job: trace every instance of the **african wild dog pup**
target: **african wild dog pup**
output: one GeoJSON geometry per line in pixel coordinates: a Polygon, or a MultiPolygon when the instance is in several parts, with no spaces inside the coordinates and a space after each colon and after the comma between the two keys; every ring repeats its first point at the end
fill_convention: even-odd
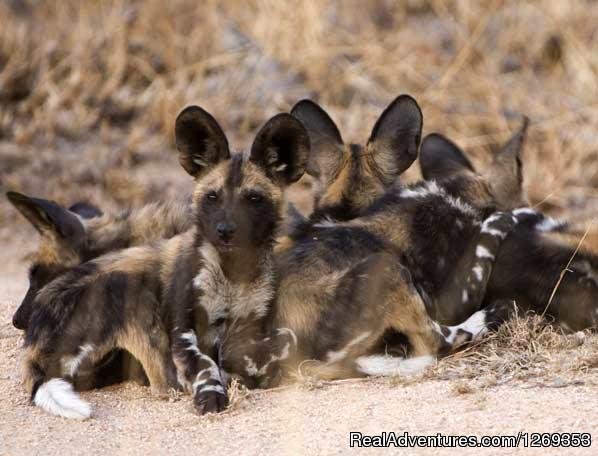
{"type": "MultiPolygon", "coordinates": [[[[7,192],[8,201],[32,224],[40,236],[36,251],[32,255],[28,273],[29,285],[27,292],[12,318],[13,326],[23,330],[27,328],[32,311],[35,296],[45,285],[73,267],[111,251],[172,237],[185,231],[192,226],[191,207],[190,201],[154,202],[135,209],[127,209],[114,214],[104,213],[92,205],[80,201],[67,209],[50,200],[32,197],[16,192],[7,192]]],[[[87,369],[79,369],[73,381],[77,389],[82,390],[101,387],[131,379],[143,384],[147,384],[147,379],[138,362],[123,350],[115,350],[87,369]]]]}
{"type": "Polygon", "coordinates": [[[31,315],[33,298],[41,288],[67,270],[84,262],[114,250],[130,247],[172,237],[185,231],[192,226],[192,220],[189,201],[173,201],[162,203],[151,203],[136,209],[127,209],[116,214],[104,213],[93,206],[83,203],[77,203],[67,209],[50,200],[31,197],[15,192],[7,192],[7,198],[11,203],[32,225],[39,232],[40,238],[38,246],[32,257],[29,273],[29,288],[23,300],[13,316],[13,325],[18,329],[26,330],[31,315]]]}
{"type": "MultiPolygon", "coordinates": [[[[290,365],[306,367],[305,360],[312,360],[310,371],[316,375],[331,379],[367,375],[395,375],[423,367],[437,354],[452,350],[463,342],[482,335],[492,323],[503,318],[511,304],[504,301],[475,314],[460,326],[449,328],[438,325],[427,313],[428,301],[456,296],[442,290],[445,285],[459,290],[457,297],[461,302],[464,283],[445,282],[464,253],[487,238],[489,251],[481,251],[481,256],[494,255],[503,237],[516,222],[510,214],[492,214],[503,205],[495,196],[488,182],[481,178],[469,181],[470,192],[462,199],[450,192],[452,188],[423,183],[407,187],[391,184],[397,175],[415,160],[421,136],[422,114],[414,99],[404,94],[391,103],[376,122],[367,145],[344,147],[336,128],[328,116],[312,102],[303,102],[292,111],[307,127],[313,147],[307,172],[324,183],[325,190],[319,200],[320,207],[326,207],[324,194],[330,196],[331,206],[354,206],[357,215],[344,222],[341,211],[328,219],[316,218],[300,225],[281,247],[277,256],[280,280],[273,320],[275,327],[291,327],[298,339],[298,350],[290,365]],[[406,334],[416,356],[413,360],[379,355],[380,341],[389,329],[406,334]],[[378,188],[389,188],[381,198],[376,198],[377,188],[366,186],[373,191],[361,206],[355,203],[360,188],[352,188],[352,176],[371,175],[370,182],[378,182],[378,188]]],[[[472,284],[467,299],[481,301],[488,273],[478,278],[472,271],[472,284]]],[[[500,165],[495,172],[516,173],[515,167],[500,165]]],[[[492,261],[486,261],[483,266],[490,267],[492,261]]],[[[513,155],[506,162],[517,161],[513,155]]]]}
{"type": "MultiPolygon", "coordinates": [[[[276,115],[260,130],[248,154],[230,154],[226,137],[213,117],[199,107],[188,107],[177,117],[175,132],[180,163],[196,180],[193,202],[193,228],[181,235],[143,247],[135,247],[103,256],[73,268],[45,286],[36,296],[25,340],[24,380],[33,402],[50,413],[73,418],[90,417],[90,407],[75,394],[68,380],[86,363],[93,363],[116,347],[126,350],[139,360],[148,376],[152,391],[162,395],[169,386],[182,386],[192,392],[198,413],[220,411],[226,404],[225,380],[221,376],[218,354],[230,351],[227,347],[240,337],[252,342],[264,337],[265,322],[275,285],[272,253],[274,238],[281,216],[284,187],[301,178],[309,149],[309,138],[300,122],[288,114],[276,115]]],[[[243,371],[244,377],[259,380],[277,362],[292,352],[293,334],[282,329],[265,338],[264,346],[279,350],[270,356],[250,356],[256,364],[251,372],[243,371]]],[[[235,365],[226,367],[234,373],[235,365]]]]}
{"type": "MultiPolygon", "coordinates": [[[[527,200],[509,192],[522,182],[521,161],[516,161],[518,172],[513,174],[510,182],[504,176],[486,175],[496,188],[494,192],[510,202],[511,208],[518,208],[512,212],[519,221],[518,225],[504,241],[496,257],[486,291],[485,304],[501,299],[515,300],[523,311],[531,310],[546,315],[568,332],[598,327],[598,248],[586,239],[580,244],[585,231],[570,223],[555,220],[527,206],[527,200]]],[[[449,181],[462,181],[479,175],[462,150],[450,140],[439,134],[431,134],[424,139],[420,154],[420,163],[424,178],[437,180],[440,185],[449,181]]],[[[474,306],[465,304],[457,306],[443,305],[430,309],[431,314],[447,321],[458,321],[465,315],[478,309],[474,306]]],[[[520,149],[523,141],[524,128],[503,147],[506,152],[520,149]]]]}

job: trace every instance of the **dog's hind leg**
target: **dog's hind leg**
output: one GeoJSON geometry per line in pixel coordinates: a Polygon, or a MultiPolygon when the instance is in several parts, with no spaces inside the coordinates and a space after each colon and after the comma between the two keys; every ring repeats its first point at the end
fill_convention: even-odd
{"type": "Polygon", "coordinates": [[[117,337],[117,345],[132,354],[141,364],[149,380],[151,390],[153,394],[159,397],[166,397],[169,387],[177,388],[178,384],[170,350],[170,344],[168,335],[161,325],[150,328],[140,327],[136,325],[130,325],[117,337]]]}

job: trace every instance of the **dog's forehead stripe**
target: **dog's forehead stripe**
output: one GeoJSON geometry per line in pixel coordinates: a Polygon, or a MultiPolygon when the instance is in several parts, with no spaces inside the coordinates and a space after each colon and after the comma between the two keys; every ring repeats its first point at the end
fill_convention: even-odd
{"type": "Polygon", "coordinates": [[[225,184],[228,190],[231,191],[235,188],[238,188],[241,184],[243,180],[244,169],[243,162],[243,157],[241,154],[237,154],[232,157],[227,171],[227,175],[226,179],[225,184]]]}

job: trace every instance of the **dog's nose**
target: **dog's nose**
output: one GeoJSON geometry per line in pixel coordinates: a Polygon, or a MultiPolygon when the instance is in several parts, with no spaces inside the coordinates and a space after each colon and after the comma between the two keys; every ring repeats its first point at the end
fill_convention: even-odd
{"type": "Polygon", "coordinates": [[[21,330],[25,330],[27,327],[26,320],[21,313],[17,311],[13,316],[12,321],[13,326],[17,329],[21,330]]]}
{"type": "Polygon", "coordinates": [[[225,241],[228,241],[232,239],[234,234],[236,230],[236,225],[233,223],[219,223],[216,228],[218,234],[221,239],[225,241]]]}

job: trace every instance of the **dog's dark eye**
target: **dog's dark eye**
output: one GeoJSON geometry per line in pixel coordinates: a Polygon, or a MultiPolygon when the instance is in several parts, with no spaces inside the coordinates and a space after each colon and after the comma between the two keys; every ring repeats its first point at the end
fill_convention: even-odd
{"type": "Polygon", "coordinates": [[[210,191],[207,195],[207,199],[211,202],[216,202],[218,199],[218,193],[215,191],[210,191]]]}
{"type": "Polygon", "coordinates": [[[250,202],[255,203],[259,203],[263,201],[263,195],[259,194],[261,193],[253,192],[251,192],[247,194],[247,198],[250,202]]]}

